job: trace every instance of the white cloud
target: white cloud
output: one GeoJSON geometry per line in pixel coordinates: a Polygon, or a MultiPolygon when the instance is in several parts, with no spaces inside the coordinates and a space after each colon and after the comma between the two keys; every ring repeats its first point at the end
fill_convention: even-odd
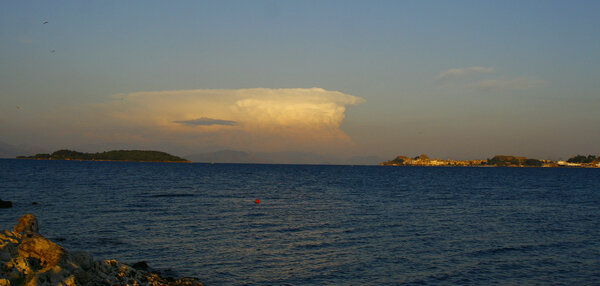
{"type": "Polygon", "coordinates": [[[140,92],[114,95],[108,103],[94,105],[88,116],[88,124],[96,124],[95,140],[112,140],[120,134],[127,133],[129,138],[144,138],[149,141],[168,139],[189,145],[201,145],[209,141],[214,145],[245,150],[317,150],[321,148],[335,148],[339,145],[350,144],[352,140],[339,128],[345,116],[346,106],[359,104],[365,100],[358,97],[335,91],[330,91],[319,88],[301,89],[283,89],[254,88],[250,89],[211,90],[207,89],[140,92]]]}
{"type": "Polygon", "coordinates": [[[483,73],[489,73],[494,71],[492,67],[486,67],[475,66],[471,67],[461,68],[450,69],[439,74],[437,77],[438,80],[447,80],[460,78],[469,75],[483,73]]]}

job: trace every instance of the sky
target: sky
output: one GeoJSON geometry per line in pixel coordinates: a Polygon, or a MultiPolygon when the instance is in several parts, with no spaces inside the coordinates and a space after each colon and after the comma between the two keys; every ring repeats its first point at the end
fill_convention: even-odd
{"type": "Polygon", "coordinates": [[[373,155],[391,159],[398,155],[415,156],[424,153],[433,158],[482,159],[499,154],[563,160],[577,154],[600,154],[600,24],[599,1],[8,1],[0,0],[0,143],[39,148],[49,151],[66,148],[94,152],[116,149],[153,149],[180,155],[226,150],[257,152],[307,152],[337,156],[373,155]]]}

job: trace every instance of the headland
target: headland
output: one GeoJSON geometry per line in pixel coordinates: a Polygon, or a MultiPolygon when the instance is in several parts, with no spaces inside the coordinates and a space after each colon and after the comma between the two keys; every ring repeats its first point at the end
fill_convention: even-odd
{"type": "Polygon", "coordinates": [[[134,150],[117,150],[94,153],[86,153],[64,149],[48,154],[43,153],[41,154],[37,154],[33,156],[18,156],[17,159],[57,160],[68,160],[91,161],[119,161],[142,162],[166,162],[189,163],[190,161],[164,152],[156,151],[134,150]]]}
{"type": "Polygon", "coordinates": [[[600,156],[588,155],[589,156],[579,155],[575,156],[565,161],[544,160],[522,157],[503,155],[497,155],[491,158],[481,160],[456,160],[430,159],[427,155],[423,154],[413,158],[402,156],[398,156],[393,160],[381,162],[379,165],[384,166],[434,166],[457,167],[568,167],[591,168],[600,168],[600,156]]]}

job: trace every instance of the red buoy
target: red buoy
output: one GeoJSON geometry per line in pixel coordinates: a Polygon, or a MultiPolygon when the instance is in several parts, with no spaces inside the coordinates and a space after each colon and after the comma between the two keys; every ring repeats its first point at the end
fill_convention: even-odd
{"type": "Polygon", "coordinates": [[[260,200],[259,199],[255,199],[254,203],[255,201],[255,204],[259,204],[260,202],[260,200]]]}

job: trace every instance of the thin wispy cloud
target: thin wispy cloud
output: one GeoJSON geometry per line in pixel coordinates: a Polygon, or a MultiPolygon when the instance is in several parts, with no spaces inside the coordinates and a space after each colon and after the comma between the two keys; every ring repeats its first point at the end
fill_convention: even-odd
{"type": "Polygon", "coordinates": [[[183,125],[200,126],[222,125],[225,126],[233,126],[237,124],[237,122],[235,121],[226,120],[218,119],[214,119],[205,117],[201,117],[201,118],[189,120],[178,121],[174,121],[174,123],[185,124],[183,125]]]}
{"type": "Polygon", "coordinates": [[[473,66],[473,67],[449,69],[441,73],[436,77],[445,90],[453,90],[457,92],[490,92],[509,91],[533,89],[543,86],[547,82],[532,77],[502,78],[498,78],[493,74],[494,70],[492,67],[473,66]],[[476,74],[480,76],[475,77],[476,74]]]}
{"type": "Polygon", "coordinates": [[[441,80],[448,80],[461,78],[469,75],[486,73],[490,73],[494,71],[495,70],[491,67],[472,66],[474,67],[458,68],[450,69],[443,72],[439,74],[436,78],[436,79],[441,80]]]}
{"type": "Polygon", "coordinates": [[[533,78],[519,77],[521,78],[507,79],[494,79],[484,80],[472,83],[465,86],[465,88],[471,90],[475,91],[492,92],[498,91],[517,90],[521,90],[532,89],[540,87],[546,84],[545,81],[533,78]]]}

